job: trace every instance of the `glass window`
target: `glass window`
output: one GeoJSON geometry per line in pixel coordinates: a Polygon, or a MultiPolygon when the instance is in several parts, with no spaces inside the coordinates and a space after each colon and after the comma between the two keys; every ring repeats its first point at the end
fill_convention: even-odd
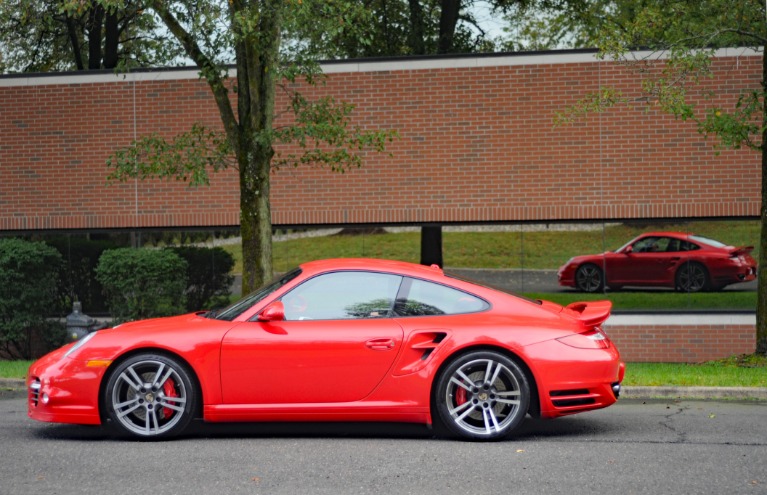
{"type": "Polygon", "coordinates": [[[420,316],[457,314],[478,312],[486,309],[490,306],[483,300],[462,291],[448,287],[421,280],[407,278],[400,295],[395,305],[395,313],[400,316],[420,316]]]}
{"type": "Polygon", "coordinates": [[[390,316],[392,307],[401,282],[402,277],[396,275],[367,272],[335,272],[318,276],[306,281],[282,297],[286,320],[322,320],[368,318],[381,318],[390,316]]]}
{"type": "Polygon", "coordinates": [[[218,311],[211,311],[205,316],[212,318],[231,321],[254,305],[286,284],[298,276],[301,272],[301,268],[297,268],[278,278],[277,278],[267,285],[243,298],[228,307],[218,311]]]}
{"type": "Polygon", "coordinates": [[[656,237],[646,237],[636,242],[633,247],[633,253],[639,253],[662,252],[667,250],[669,238],[665,237],[656,237]]]}

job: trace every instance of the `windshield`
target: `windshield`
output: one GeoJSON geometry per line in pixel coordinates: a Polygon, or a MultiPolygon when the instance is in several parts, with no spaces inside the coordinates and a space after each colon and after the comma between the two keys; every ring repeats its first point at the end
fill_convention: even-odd
{"type": "Polygon", "coordinates": [[[281,276],[278,277],[268,284],[248,295],[231,305],[219,311],[211,311],[206,316],[214,319],[231,321],[254,305],[268,296],[298,276],[301,272],[301,268],[296,268],[281,276]]]}

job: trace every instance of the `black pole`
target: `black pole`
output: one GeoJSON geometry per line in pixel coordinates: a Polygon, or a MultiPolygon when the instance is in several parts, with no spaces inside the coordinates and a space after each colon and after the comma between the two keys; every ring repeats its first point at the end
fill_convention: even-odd
{"type": "Polygon", "coordinates": [[[441,225],[423,225],[421,229],[421,264],[429,266],[433,264],[443,267],[442,242],[442,229],[441,225]]]}

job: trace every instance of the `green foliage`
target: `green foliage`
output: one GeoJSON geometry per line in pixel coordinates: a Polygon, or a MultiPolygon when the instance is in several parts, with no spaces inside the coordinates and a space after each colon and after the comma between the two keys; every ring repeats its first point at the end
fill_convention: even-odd
{"type": "Polygon", "coordinates": [[[92,240],[77,236],[60,236],[47,239],[46,243],[57,249],[63,260],[61,280],[61,292],[68,308],[76,300],[81,301],[84,312],[91,314],[97,312],[103,312],[107,310],[101,284],[96,280],[94,271],[101,255],[105,250],[117,248],[117,244],[109,240],[92,240]]]}
{"type": "Polygon", "coordinates": [[[114,170],[107,176],[110,181],[121,181],[137,177],[142,180],[151,177],[169,178],[187,182],[192,186],[206,185],[210,183],[208,168],[215,172],[232,164],[231,150],[224,134],[211,130],[200,124],[194,124],[190,131],[179,134],[168,140],[155,133],[138,139],[129,147],[119,149],[107,159],[107,165],[114,170]]]}
{"type": "MultiPolygon", "coordinates": [[[[723,108],[715,103],[714,94],[702,99],[690,95],[690,90],[712,76],[712,56],[717,48],[747,46],[760,50],[767,42],[767,23],[765,19],[765,3],[757,0],[686,2],[667,2],[663,0],[643,0],[639,2],[615,0],[608,2],[610,7],[601,20],[592,19],[593,25],[599,25],[597,41],[601,56],[616,60],[633,70],[640,79],[645,101],[654,102],[664,111],[681,120],[690,120],[696,123],[700,132],[717,138],[716,147],[739,148],[743,146],[760,151],[765,126],[764,104],[765,98],[764,88],[758,80],[734,100],[731,108],[723,108]],[[631,51],[644,48],[642,53],[631,51]]],[[[589,94],[557,117],[557,123],[568,123],[579,116],[636,100],[624,97],[610,88],[600,88],[600,94],[589,94]],[[611,92],[613,97],[604,98],[603,94],[611,92]]]]}
{"type": "Polygon", "coordinates": [[[0,68],[4,72],[39,72],[96,69],[104,68],[124,70],[133,67],[145,67],[166,65],[179,60],[180,49],[159,26],[158,19],[149,11],[144,9],[144,0],[5,0],[0,3],[0,49],[2,61],[0,68]]]}
{"type": "Polygon", "coordinates": [[[61,305],[58,296],[58,283],[62,260],[60,255],[55,249],[40,242],[31,242],[19,239],[0,239],[0,348],[10,356],[28,359],[32,357],[32,334],[36,331],[41,332],[44,337],[55,340],[56,327],[45,319],[50,316],[56,316],[60,313],[61,305]]]}
{"type": "Polygon", "coordinates": [[[297,144],[302,153],[293,153],[277,154],[272,163],[273,168],[285,165],[314,164],[325,165],[334,171],[342,173],[348,169],[362,166],[362,157],[360,153],[368,149],[377,152],[385,152],[386,144],[392,141],[398,135],[394,130],[366,131],[351,123],[351,116],[354,106],[344,102],[339,102],[331,97],[326,97],[310,102],[299,93],[294,93],[291,106],[295,116],[295,125],[275,130],[274,135],[277,142],[297,144]]]}
{"type": "Polygon", "coordinates": [[[185,309],[185,292],[187,285],[187,263],[174,252],[167,250],[122,248],[105,251],[100,257],[96,270],[96,277],[103,287],[111,313],[117,321],[121,321],[164,316],[182,313],[185,309]]]}
{"type": "Polygon", "coordinates": [[[234,277],[230,273],[234,266],[234,257],[220,247],[209,248],[186,246],[169,248],[169,249],[187,262],[187,271],[186,308],[189,312],[223,306],[229,303],[230,290],[234,277]]]}

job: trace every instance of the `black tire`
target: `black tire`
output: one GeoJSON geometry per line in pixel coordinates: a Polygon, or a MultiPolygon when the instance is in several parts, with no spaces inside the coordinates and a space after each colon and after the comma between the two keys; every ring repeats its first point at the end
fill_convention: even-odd
{"type": "Polygon", "coordinates": [[[475,351],[463,354],[452,360],[442,371],[437,380],[432,409],[441,426],[451,434],[464,439],[473,440],[499,440],[509,435],[520,426],[528,411],[530,399],[530,387],[525,373],[513,360],[502,354],[492,351],[475,351]]]}
{"type": "Polygon", "coordinates": [[[675,285],[677,291],[691,293],[703,291],[709,289],[710,283],[707,269],[702,264],[695,262],[688,262],[678,268],[675,277],[675,285]]]}
{"type": "Polygon", "coordinates": [[[199,399],[193,373],[184,364],[173,358],[164,355],[147,353],[136,355],[118,364],[110,374],[102,398],[103,409],[110,426],[121,436],[131,436],[141,438],[166,438],[176,436],[186,429],[194,417],[198,407],[199,399]]]}
{"type": "Polygon", "coordinates": [[[585,263],[577,268],[575,275],[575,283],[578,290],[589,293],[599,292],[603,290],[604,286],[604,277],[602,269],[596,265],[591,263],[585,263]]]}

